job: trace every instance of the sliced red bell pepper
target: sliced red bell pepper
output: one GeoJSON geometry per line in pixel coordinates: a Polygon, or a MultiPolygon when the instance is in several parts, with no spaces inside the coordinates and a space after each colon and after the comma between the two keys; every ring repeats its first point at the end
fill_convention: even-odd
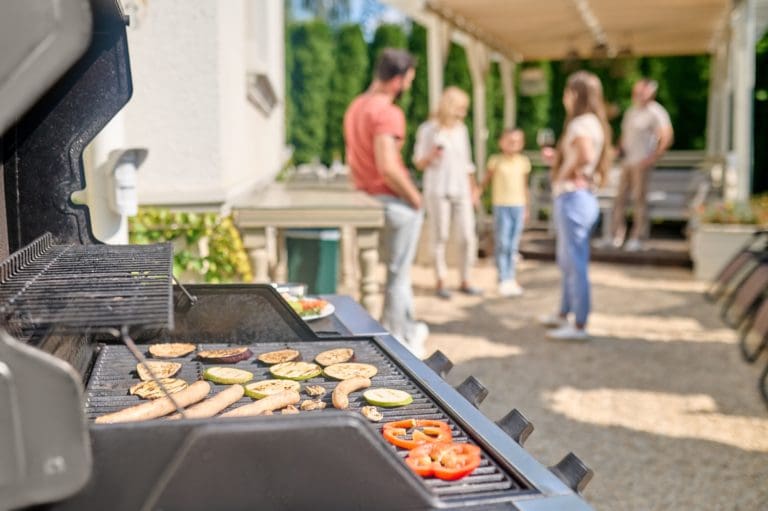
{"type": "Polygon", "coordinates": [[[387,441],[399,447],[410,450],[422,444],[437,442],[450,442],[452,437],[450,426],[445,421],[417,419],[407,419],[399,421],[391,422],[383,424],[382,434],[387,441]]]}
{"type": "Polygon", "coordinates": [[[458,480],[472,473],[481,464],[481,450],[477,446],[464,443],[429,443],[414,448],[405,459],[407,465],[417,474],[423,477],[433,476],[443,480],[458,480]]]}

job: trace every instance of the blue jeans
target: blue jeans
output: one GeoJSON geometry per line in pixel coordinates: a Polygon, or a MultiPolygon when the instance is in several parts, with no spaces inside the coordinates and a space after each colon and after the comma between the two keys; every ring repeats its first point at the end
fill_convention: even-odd
{"type": "Polygon", "coordinates": [[[424,217],[423,210],[416,210],[400,199],[387,195],[380,195],[375,197],[383,203],[385,212],[385,224],[383,230],[383,260],[387,268],[386,287],[382,318],[382,325],[393,335],[401,340],[409,340],[415,325],[413,306],[413,293],[411,279],[411,271],[424,217]]]}
{"type": "Polygon", "coordinates": [[[565,193],[557,197],[554,202],[554,212],[557,231],[557,262],[562,272],[562,295],[560,312],[563,316],[572,312],[575,316],[575,321],[578,326],[585,326],[590,309],[590,286],[588,276],[588,264],[590,256],[590,236],[599,213],[598,203],[593,194],[586,190],[578,190],[573,192],[565,193]]]}
{"type": "Polygon", "coordinates": [[[525,206],[493,206],[495,230],[494,236],[495,240],[495,259],[498,272],[498,281],[502,282],[515,279],[516,271],[514,255],[518,250],[520,239],[523,231],[525,210],[525,206]]]}

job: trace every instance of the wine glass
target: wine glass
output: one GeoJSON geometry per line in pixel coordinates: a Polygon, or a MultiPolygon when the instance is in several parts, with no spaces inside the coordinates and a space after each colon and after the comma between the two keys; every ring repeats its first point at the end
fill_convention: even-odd
{"type": "Polygon", "coordinates": [[[537,130],[536,141],[540,148],[554,147],[555,143],[555,136],[554,132],[551,128],[545,127],[537,130]]]}

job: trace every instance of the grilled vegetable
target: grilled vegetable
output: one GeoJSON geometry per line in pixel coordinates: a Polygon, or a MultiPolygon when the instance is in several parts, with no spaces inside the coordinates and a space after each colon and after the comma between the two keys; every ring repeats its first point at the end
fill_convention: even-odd
{"type": "Polygon", "coordinates": [[[285,415],[292,414],[297,414],[299,413],[299,409],[298,409],[293,405],[288,405],[288,406],[281,410],[281,414],[285,415]]]}
{"type": "Polygon", "coordinates": [[[480,447],[465,443],[431,443],[414,448],[405,459],[406,464],[416,473],[424,477],[434,476],[443,480],[458,480],[468,475],[476,469],[481,463],[480,447]]]}
{"type": "MultiPolygon", "coordinates": [[[[177,374],[181,370],[182,366],[181,363],[156,361],[147,361],[146,363],[156,378],[170,378],[177,374]]],[[[136,364],[136,370],[140,379],[143,381],[149,381],[153,379],[146,367],[141,363],[136,364]]]]}
{"type": "Polygon", "coordinates": [[[280,392],[288,390],[299,392],[300,388],[300,384],[296,381],[281,379],[271,379],[252,383],[245,386],[245,395],[246,395],[254,399],[261,399],[280,392]]]}
{"type": "Polygon", "coordinates": [[[230,348],[207,350],[198,352],[198,358],[205,362],[222,363],[236,363],[250,358],[253,354],[249,348],[245,347],[238,347],[234,348],[230,348]]]}
{"type": "Polygon", "coordinates": [[[302,362],[286,362],[271,366],[269,370],[272,375],[276,378],[300,381],[306,380],[317,376],[321,374],[322,370],[318,365],[312,363],[302,362]]]}
{"type": "Polygon", "coordinates": [[[347,348],[341,348],[325,351],[320,353],[315,357],[315,361],[322,366],[329,366],[334,364],[350,362],[354,355],[354,350],[347,348]]]}
{"type": "Polygon", "coordinates": [[[320,410],[324,409],[326,407],[326,403],[320,400],[312,400],[308,399],[301,402],[300,409],[305,411],[320,410]]]}
{"type": "Polygon", "coordinates": [[[415,419],[407,419],[399,421],[384,423],[382,430],[382,434],[387,441],[399,447],[409,450],[423,444],[437,442],[450,443],[452,439],[452,435],[450,427],[447,422],[435,420],[415,419]]]}
{"type": "MultiPolygon", "coordinates": [[[[161,398],[166,396],[157,381],[146,381],[134,385],[130,387],[129,392],[130,395],[136,395],[144,399],[149,399],[151,400],[161,398]]],[[[171,394],[178,392],[188,387],[187,382],[183,380],[174,378],[161,378],[159,381],[163,384],[167,392],[171,394]]]]}
{"type": "MultiPolygon", "coordinates": [[[[170,413],[175,410],[174,405],[169,398],[165,397],[147,402],[96,418],[95,422],[98,424],[107,424],[149,420],[161,417],[170,413]]],[[[210,391],[210,383],[203,381],[196,381],[187,388],[176,393],[173,397],[177,404],[181,407],[187,407],[205,398],[210,391]]]]}
{"type": "Polygon", "coordinates": [[[251,372],[235,368],[227,367],[209,367],[203,373],[203,378],[212,382],[220,384],[232,385],[233,384],[243,384],[253,379],[254,376],[251,372]]]}
{"type": "Polygon", "coordinates": [[[345,409],[349,407],[349,400],[348,395],[352,392],[371,386],[371,381],[369,378],[359,377],[354,377],[342,381],[337,385],[332,394],[332,401],[335,408],[340,409],[345,409]]]}
{"type": "Polygon", "coordinates": [[[300,396],[298,392],[292,390],[288,390],[267,397],[250,404],[245,405],[225,413],[220,417],[235,417],[256,416],[264,414],[271,414],[272,411],[284,408],[290,405],[294,405],[300,401],[300,396]]]}
{"type": "Polygon", "coordinates": [[[320,397],[324,395],[327,391],[323,386],[319,385],[306,385],[303,389],[306,394],[312,397],[320,397]]]}
{"type": "Polygon", "coordinates": [[[292,361],[296,360],[300,355],[299,351],[291,349],[285,349],[287,350],[282,350],[265,353],[258,356],[258,360],[269,365],[292,361]]]}
{"type": "Polygon", "coordinates": [[[407,392],[395,389],[383,388],[367,390],[363,395],[364,398],[369,404],[386,408],[404,406],[413,402],[413,397],[407,392]]]}
{"type": "Polygon", "coordinates": [[[324,375],[331,378],[339,380],[343,380],[356,377],[372,378],[379,371],[374,365],[359,363],[339,363],[324,368],[323,371],[324,375]]]}
{"type": "MultiPolygon", "coordinates": [[[[237,401],[244,395],[244,388],[240,385],[231,385],[215,395],[185,410],[185,414],[186,418],[205,418],[212,417],[237,401]]],[[[177,413],[168,417],[169,421],[182,418],[181,414],[177,413]]]]}
{"type": "Polygon", "coordinates": [[[195,351],[196,347],[194,344],[184,343],[161,343],[157,344],[149,345],[148,351],[151,356],[157,358],[176,358],[183,357],[195,351]]]}
{"type": "Polygon", "coordinates": [[[374,406],[364,406],[361,410],[362,415],[366,417],[370,421],[375,422],[380,422],[383,418],[383,414],[374,406]]]}

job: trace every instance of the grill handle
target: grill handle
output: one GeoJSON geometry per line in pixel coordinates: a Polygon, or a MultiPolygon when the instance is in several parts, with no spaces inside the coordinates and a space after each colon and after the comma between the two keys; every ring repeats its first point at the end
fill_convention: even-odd
{"type": "Polygon", "coordinates": [[[441,351],[437,350],[425,360],[423,362],[435,372],[443,378],[450,372],[454,365],[452,361],[441,351]]]}
{"type": "Polygon", "coordinates": [[[579,493],[583,491],[591,480],[594,474],[593,470],[586,466],[574,453],[570,452],[558,463],[550,469],[556,476],[573,490],[579,493]]]}
{"type": "Polygon", "coordinates": [[[527,439],[534,430],[534,426],[518,409],[513,409],[506,415],[497,421],[496,424],[512,438],[517,443],[522,446],[527,439]]]}
{"type": "Polygon", "coordinates": [[[474,376],[470,376],[455,388],[456,390],[472,404],[477,408],[487,396],[489,392],[487,388],[478,380],[474,376]]]}

